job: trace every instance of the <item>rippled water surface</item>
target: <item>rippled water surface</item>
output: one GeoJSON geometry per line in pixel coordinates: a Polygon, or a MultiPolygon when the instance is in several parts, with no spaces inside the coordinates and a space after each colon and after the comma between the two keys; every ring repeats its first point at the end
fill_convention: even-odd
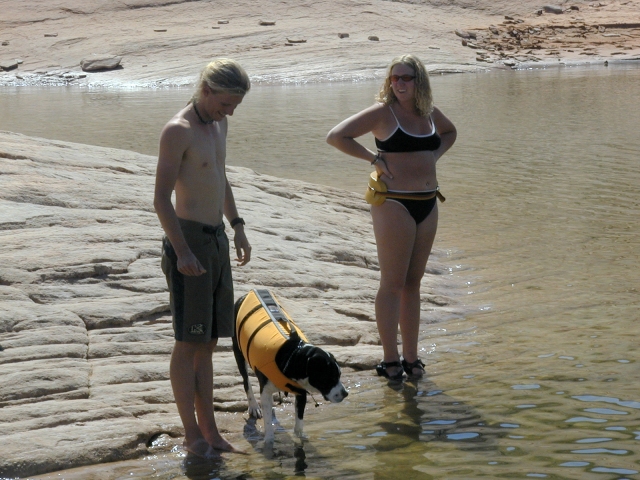
{"type": "MultiPolygon", "coordinates": [[[[292,407],[279,413],[284,430],[278,433],[274,452],[264,452],[260,440],[240,416],[238,426],[257,449],[248,456],[228,456],[219,464],[185,464],[179,453],[162,453],[145,459],[50,475],[42,478],[236,478],[411,479],[536,478],[559,479],[640,479],[640,372],[638,360],[640,204],[640,68],[617,66],[436,77],[432,80],[436,102],[458,127],[460,140],[438,165],[440,186],[448,200],[441,206],[436,258],[464,288],[443,292],[461,299],[474,313],[423,327],[421,344],[429,375],[420,383],[391,388],[370,373],[348,376],[350,395],[343,404],[307,408],[306,439],[302,444],[292,438],[292,407]]],[[[378,85],[367,83],[254,88],[231,120],[228,162],[270,174],[362,190],[369,168],[325,145],[324,135],[335,123],[370,104],[378,85]]],[[[161,125],[190,97],[190,90],[105,92],[55,89],[0,89],[0,129],[47,137],[124,148],[154,154],[161,125]]]]}

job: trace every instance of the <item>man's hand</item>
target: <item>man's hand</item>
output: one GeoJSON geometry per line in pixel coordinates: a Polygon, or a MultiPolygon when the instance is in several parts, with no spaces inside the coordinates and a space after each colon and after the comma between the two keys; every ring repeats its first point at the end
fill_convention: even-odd
{"type": "Polygon", "coordinates": [[[185,275],[190,276],[198,276],[206,273],[206,271],[198,260],[193,253],[190,251],[183,255],[178,257],[177,266],[179,272],[185,275]]]}
{"type": "Polygon", "coordinates": [[[234,242],[237,254],[236,262],[238,262],[238,266],[242,266],[247,264],[250,260],[251,254],[251,247],[248,241],[244,232],[244,225],[239,225],[234,228],[234,242]]]}

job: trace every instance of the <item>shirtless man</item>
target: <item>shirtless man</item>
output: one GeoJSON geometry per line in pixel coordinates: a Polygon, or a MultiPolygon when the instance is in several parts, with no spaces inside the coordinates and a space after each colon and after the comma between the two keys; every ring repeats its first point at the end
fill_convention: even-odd
{"type": "Polygon", "coordinates": [[[233,290],[228,240],[224,231],[223,214],[233,229],[238,265],[245,265],[250,259],[251,249],[244,232],[244,221],[239,217],[232,191],[225,172],[226,140],[228,125],[226,117],[232,114],[250,88],[249,78],[240,65],[230,59],[219,59],[210,63],[203,71],[192,101],[172,118],[162,130],[156,176],[154,206],[164,231],[162,267],[170,290],[174,330],[176,339],[170,362],[170,377],[175,400],[185,431],[184,447],[188,452],[204,458],[218,457],[217,451],[239,451],[220,435],[214,418],[213,401],[213,371],[212,354],[219,338],[233,336],[233,290]],[[170,199],[175,189],[175,207],[170,199]]]}

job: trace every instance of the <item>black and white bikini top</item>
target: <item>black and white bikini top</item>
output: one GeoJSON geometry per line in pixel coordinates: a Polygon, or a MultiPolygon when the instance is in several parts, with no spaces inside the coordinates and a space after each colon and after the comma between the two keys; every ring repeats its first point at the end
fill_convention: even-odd
{"type": "Polygon", "coordinates": [[[441,144],[441,138],[437,132],[432,117],[431,122],[433,127],[432,132],[426,135],[413,135],[408,133],[403,129],[391,107],[389,107],[393,115],[396,120],[397,126],[396,130],[385,140],[374,139],[379,152],[403,152],[432,151],[437,150],[441,144]]]}

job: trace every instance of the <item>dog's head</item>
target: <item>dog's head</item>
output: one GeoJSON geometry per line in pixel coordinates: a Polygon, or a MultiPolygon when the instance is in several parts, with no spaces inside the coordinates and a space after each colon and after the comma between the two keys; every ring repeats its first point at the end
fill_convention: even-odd
{"type": "Polygon", "coordinates": [[[349,395],[340,380],[341,372],[339,365],[333,355],[321,349],[316,347],[313,353],[308,360],[307,370],[308,376],[307,381],[309,385],[321,393],[325,400],[335,403],[340,402],[349,395]]]}

